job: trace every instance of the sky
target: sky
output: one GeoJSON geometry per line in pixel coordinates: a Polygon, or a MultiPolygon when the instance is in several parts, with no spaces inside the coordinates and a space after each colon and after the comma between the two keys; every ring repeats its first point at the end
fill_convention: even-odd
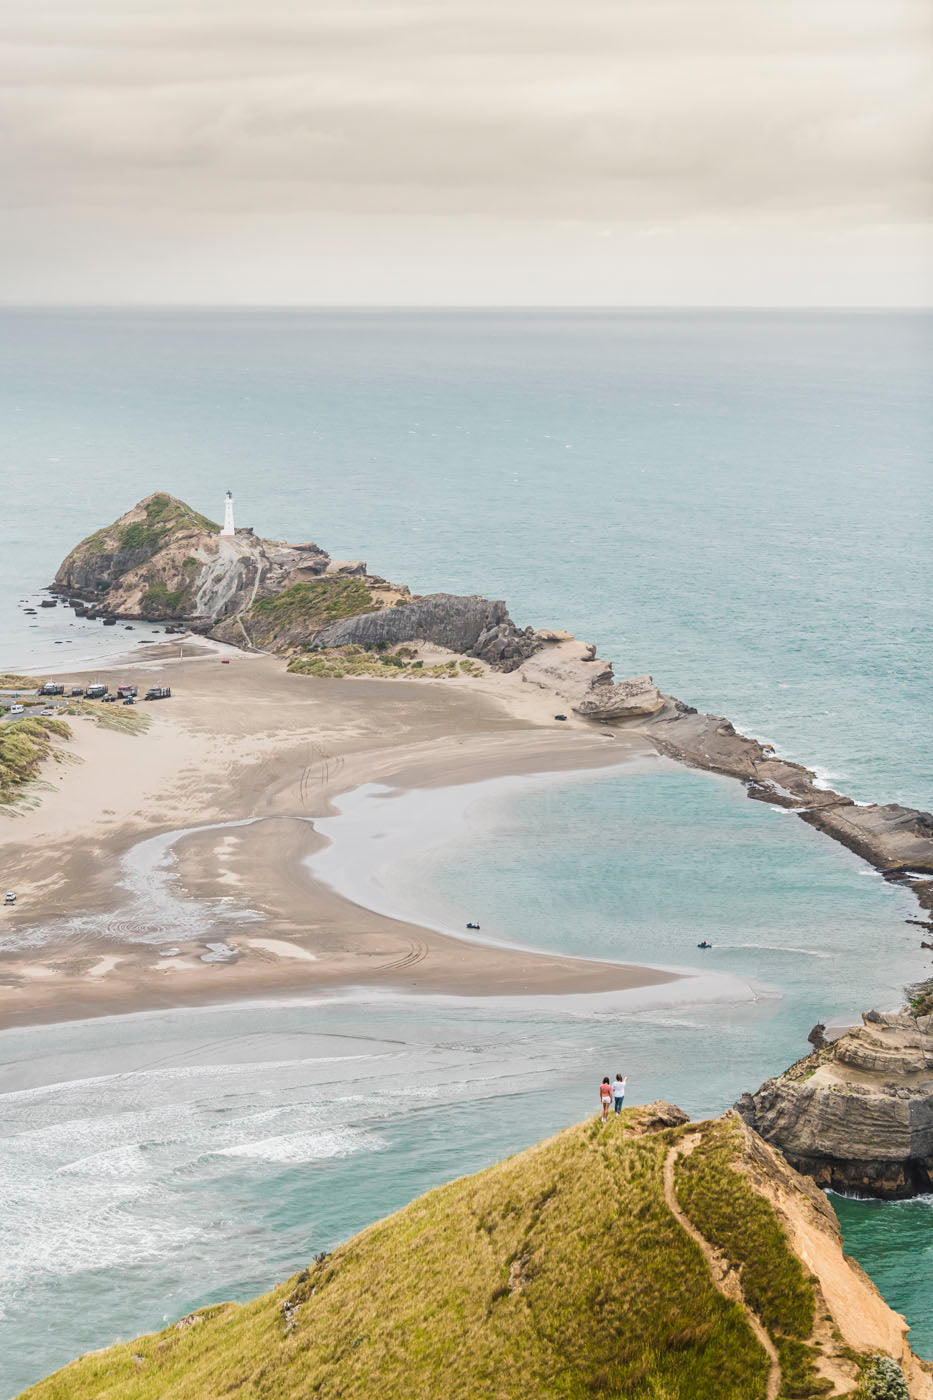
{"type": "Polygon", "coordinates": [[[930,162],[933,96],[933,6],[922,0],[320,0],[0,0],[0,298],[1,302],[480,305],[929,305],[933,299],[930,162]]]}

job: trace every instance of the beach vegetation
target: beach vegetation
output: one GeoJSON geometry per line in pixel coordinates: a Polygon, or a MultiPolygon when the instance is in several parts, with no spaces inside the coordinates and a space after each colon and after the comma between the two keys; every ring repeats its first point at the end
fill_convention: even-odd
{"type": "Polygon", "coordinates": [[[133,735],[144,733],[152,723],[151,716],[144,710],[135,706],[127,708],[121,704],[108,704],[92,703],[82,700],[73,700],[60,709],[59,713],[71,717],[78,716],[91,719],[100,728],[133,735]]]}
{"type": "Polygon", "coordinates": [[[18,673],[0,673],[0,690],[15,689],[38,689],[42,683],[38,678],[18,673]]]}
{"type": "Polygon", "coordinates": [[[55,739],[70,739],[72,731],[67,722],[53,717],[31,716],[0,726],[0,804],[7,805],[20,796],[26,785],[38,777],[42,763],[54,753],[55,739]]]}
{"type": "Polygon", "coordinates": [[[873,1356],[863,1371],[858,1392],[858,1400],[910,1400],[910,1392],[901,1367],[890,1356],[880,1353],[873,1356]]]}
{"type": "Polygon", "coordinates": [[[290,672],[332,679],[350,677],[399,678],[420,679],[426,677],[438,679],[453,679],[459,671],[468,676],[481,675],[481,669],[454,659],[434,664],[426,664],[423,659],[411,660],[404,654],[417,655],[413,648],[403,647],[395,651],[383,650],[384,643],[368,647],[351,646],[307,651],[292,658],[287,668],[290,672]]]}

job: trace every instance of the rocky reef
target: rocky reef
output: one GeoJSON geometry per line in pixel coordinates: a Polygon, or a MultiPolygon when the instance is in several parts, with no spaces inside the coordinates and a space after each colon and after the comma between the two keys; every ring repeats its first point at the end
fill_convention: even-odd
{"type": "Polygon", "coordinates": [[[921,993],[910,1008],[900,1013],[865,1012],[862,1026],[852,1028],[830,1044],[824,1044],[780,1076],[764,1083],[755,1094],[745,1094],[735,1106],[744,1121],[765,1139],[779,1148],[790,1163],[823,1186],[854,1195],[898,1199],[933,1190],[933,1013],[933,997],[921,993]]]}
{"type": "Polygon", "coordinates": [[[733,776],[744,783],[750,798],[796,810],[802,820],[844,845],[883,872],[887,879],[910,886],[923,909],[933,910],[933,814],[893,804],[856,804],[851,798],[821,786],[813,770],[777,757],[771,747],[740,734],[725,717],[700,713],[671,698],[646,728],[659,751],[685,764],[733,776]]]}

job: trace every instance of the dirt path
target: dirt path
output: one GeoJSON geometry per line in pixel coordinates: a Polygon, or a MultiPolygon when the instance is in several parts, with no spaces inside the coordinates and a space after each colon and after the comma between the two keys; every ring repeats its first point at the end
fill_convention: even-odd
{"type": "Polygon", "coordinates": [[[688,1156],[699,1141],[699,1135],[690,1135],[670,1149],[665,1161],[663,1177],[665,1201],[674,1217],[700,1248],[709,1267],[715,1286],[724,1297],[742,1307],[749,1325],[768,1356],[770,1365],[766,1395],[768,1400],[778,1400],[782,1379],[777,1351],[769,1335],[755,1313],[748,1305],[737,1273],[723,1254],[713,1246],[696,1228],[682,1209],[677,1199],[674,1180],[675,1161],[681,1152],[688,1156]]]}

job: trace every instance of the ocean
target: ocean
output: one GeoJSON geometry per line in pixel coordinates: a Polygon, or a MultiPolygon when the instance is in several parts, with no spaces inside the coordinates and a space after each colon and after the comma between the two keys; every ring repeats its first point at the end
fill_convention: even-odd
{"type": "MultiPolygon", "coordinates": [[[[216,519],[229,486],[242,522],[273,538],[311,539],[417,591],[478,592],[507,599],[516,622],[569,627],[615,661],[618,676],[650,671],[663,689],[727,717],[857,798],[933,806],[929,745],[931,316],[917,313],[98,311],[1,312],[4,508],[0,579],[0,669],[54,667],[136,645],[148,635],[82,623],[60,609],[23,613],[72,544],[153,490],[168,489],[216,519]]],[[[556,950],[728,973],[748,988],[743,1000],[631,1013],[375,997],[160,1013],[0,1034],[0,1395],[5,1397],[78,1352],[149,1329],[213,1298],[246,1298],[428,1186],[511,1153],[591,1111],[594,1077],[625,1069],[633,1102],[665,1096],[692,1113],[717,1113],[803,1052],[814,1021],[847,1022],[870,1005],[897,1006],[904,983],[925,975],[909,897],[791,815],[752,802],[730,781],[663,765],[616,774],[499,785],[471,802],[452,794],[437,837],[379,871],[382,898],[441,928],[476,918],[492,936],[556,950]]],[[[847,1245],[911,1323],[914,1348],[932,1357],[933,1200],[904,1204],[839,1202],[847,1245]]],[[[369,820],[366,793],[350,797],[331,834],[369,820]]]]}

